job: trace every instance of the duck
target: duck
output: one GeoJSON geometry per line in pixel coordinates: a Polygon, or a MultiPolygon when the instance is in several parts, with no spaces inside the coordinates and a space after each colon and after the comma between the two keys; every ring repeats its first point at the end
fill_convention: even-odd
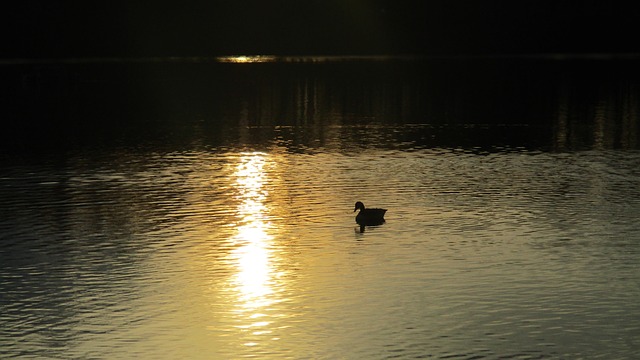
{"type": "Polygon", "coordinates": [[[365,208],[365,205],[359,201],[355,203],[354,213],[355,211],[360,210],[355,219],[358,224],[363,225],[379,225],[385,222],[384,217],[387,209],[375,208],[365,208]]]}

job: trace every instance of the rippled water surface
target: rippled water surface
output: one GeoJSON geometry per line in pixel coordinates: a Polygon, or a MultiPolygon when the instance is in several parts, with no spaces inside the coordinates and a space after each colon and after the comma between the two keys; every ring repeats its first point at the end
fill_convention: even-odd
{"type": "Polygon", "coordinates": [[[539,131],[523,125],[462,126],[447,130],[449,144],[459,140],[466,146],[428,146],[443,136],[443,126],[372,123],[277,126],[238,126],[236,139],[222,144],[203,137],[177,147],[159,143],[68,148],[34,157],[6,156],[0,174],[0,358],[246,358],[521,358],[634,358],[640,348],[640,160],[639,150],[594,145],[587,149],[573,150],[557,149],[537,148],[522,140],[522,134],[539,131]],[[368,206],[388,208],[385,225],[360,228],[354,221],[353,205],[358,199],[368,206]],[[518,147],[492,137],[489,145],[469,146],[468,134],[520,134],[518,147]]]}

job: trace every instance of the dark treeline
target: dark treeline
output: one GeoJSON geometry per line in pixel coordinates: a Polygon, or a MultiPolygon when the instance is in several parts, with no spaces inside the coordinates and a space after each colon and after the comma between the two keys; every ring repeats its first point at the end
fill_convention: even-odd
{"type": "Polygon", "coordinates": [[[161,0],[150,2],[117,1],[101,2],[76,2],[56,0],[26,0],[3,6],[1,25],[3,49],[0,58],[206,56],[237,54],[290,54],[294,55],[359,54],[415,54],[430,55],[455,54],[590,53],[639,53],[640,49],[634,38],[637,20],[636,13],[631,2],[613,1],[581,1],[577,2],[537,0],[512,1],[414,0],[326,0],[217,1],[203,0],[184,2],[161,0]]]}

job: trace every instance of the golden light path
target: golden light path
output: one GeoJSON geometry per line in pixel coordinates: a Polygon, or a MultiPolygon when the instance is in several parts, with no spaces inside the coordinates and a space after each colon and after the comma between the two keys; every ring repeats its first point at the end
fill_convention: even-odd
{"type": "MultiPolygon", "coordinates": [[[[235,184],[240,202],[238,213],[241,217],[236,236],[233,240],[237,247],[233,251],[231,256],[235,263],[237,271],[232,279],[232,286],[237,294],[237,303],[234,311],[240,323],[236,327],[242,332],[257,336],[266,336],[272,333],[270,326],[271,319],[267,314],[269,307],[279,301],[274,293],[274,278],[275,272],[271,247],[272,237],[268,232],[270,225],[267,216],[268,209],[265,205],[268,193],[264,185],[267,180],[267,176],[264,168],[267,161],[267,155],[263,153],[243,153],[235,173],[235,184]]],[[[258,346],[257,338],[248,340],[242,345],[249,346],[258,346]]],[[[277,336],[265,339],[272,340],[278,340],[277,336]]]]}

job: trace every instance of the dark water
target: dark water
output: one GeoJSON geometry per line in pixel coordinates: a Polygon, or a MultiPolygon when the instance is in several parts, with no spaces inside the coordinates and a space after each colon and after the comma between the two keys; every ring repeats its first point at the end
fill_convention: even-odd
{"type": "Polygon", "coordinates": [[[0,357],[39,358],[469,358],[634,358],[640,346],[640,154],[638,147],[638,79],[631,62],[511,60],[500,59],[424,61],[334,60],[321,62],[220,63],[216,62],[104,63],[5,66],[4,116],[8,119],[0,167],[0,357]],[[384,225],[361,229],[354,223],[353,203],[389,208],[384,225]]]}

